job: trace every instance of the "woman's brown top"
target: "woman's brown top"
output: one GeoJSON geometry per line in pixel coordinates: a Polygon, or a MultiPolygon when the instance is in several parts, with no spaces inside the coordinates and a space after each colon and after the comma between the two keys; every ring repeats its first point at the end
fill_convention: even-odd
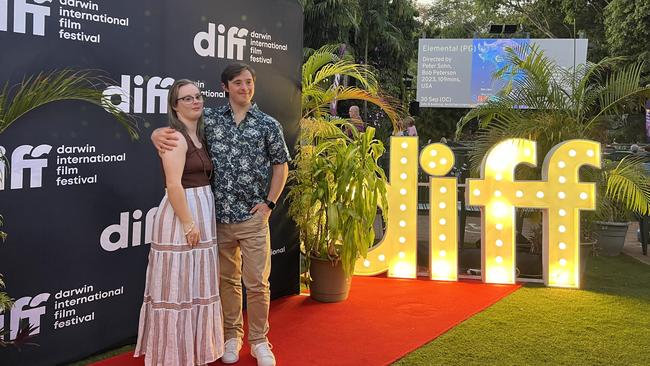
{"type": "MultiPolygon", "coordinates": [[[[181,132],[186,139],[188,148],[187,150],[185,163],[181,181],[183,188],[190,188],[204,186],[210,184],[210,180],[212,175],[213,167],[212,161],[207,151],[205,142],[203,140],[201,148],[196,147],[187,133],[181,132]]],[[[166,178],[164,168],[162,171],[163,179],[166,187],[166,178]]]]}

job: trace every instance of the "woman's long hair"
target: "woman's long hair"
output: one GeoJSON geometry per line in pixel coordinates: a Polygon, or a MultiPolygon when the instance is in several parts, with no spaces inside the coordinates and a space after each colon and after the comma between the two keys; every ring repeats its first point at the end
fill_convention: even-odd
{"type": "MultiPolygon", "coordinates": [[[[168,122],[170,127],[187,135],[187,129],[184,123],[179,119],[176,111],[174,108],[178,105],[179,89],[183,86],[190,84],[196,86],[201,93],[200,89],[194,81],[187,79],[179,79],[173,83],[168,93],[168,122]]],[[[198,120],[197,129],[197,135],[202,142],[205,138],[204,127],[204,118],[202,113],[198,120]]]]}

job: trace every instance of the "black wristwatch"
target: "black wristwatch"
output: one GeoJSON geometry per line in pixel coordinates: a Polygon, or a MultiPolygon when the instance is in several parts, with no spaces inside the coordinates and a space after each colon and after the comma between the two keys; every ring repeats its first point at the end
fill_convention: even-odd
{"type": "Polygon", "coordinates": [[[276,205],[273,201],[266,199],[265,202],[266,204],[271,210],[275,208],[276,206],[276,205]]]}

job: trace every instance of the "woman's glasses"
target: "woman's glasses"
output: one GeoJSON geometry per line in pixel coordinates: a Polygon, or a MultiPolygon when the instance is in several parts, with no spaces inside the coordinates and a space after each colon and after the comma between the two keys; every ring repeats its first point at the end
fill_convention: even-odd
{"type": "Polygon", "coordinates": [[[195,100],[200,103],[201,102],[203,102],[203,96],[200,94],[198,94],[194,96],[186,96],[178,98],[177,97],[177,101],[181,101],[186,104],[192,104],[194,101],[195,100]]]}

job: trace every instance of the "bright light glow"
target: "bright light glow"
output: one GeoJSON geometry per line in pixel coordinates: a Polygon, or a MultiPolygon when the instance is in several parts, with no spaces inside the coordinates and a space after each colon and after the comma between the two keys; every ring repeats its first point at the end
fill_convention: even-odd
{"type": "Polygon", "coordinates": [[[400,160],[401,163],[403,164],[407,164],[408,160],[406,157],[402,157],[400,160]]]}
{"type": "Polygon", "coordinates": [[[486,281],[490,283],[511,283],[512,281],[508,279],[512,276],[508,275],[503,267],[499,266],[495,266],[488,268],[486,276],[486,281]]]}
{"type": "Polygon", "coordinates": [[[439,191],[441,191],[439,192],[443,194],[447,192],[447,188],[443,186],[442,188],[441,186],[439,191]]]}
{"type": "Polygon", "coordinates": [[[366,260],[363,261],[363,265],[366,267],[370,267],[370,261],[366,259],[366,260]]]}
{"type": "Polygon", "coordinates": [[[588,151],[587,149],[587,156],[589,157],[593,157],[594,155],[594,150],[589,149],[588,151]]]}
{"type": "Polygon", "coordinates": [[[398,238],[400,239],[398,239],[401,244],[404,244],[406,242],[406,238],[402,236],[400,237],[398,238]]]}
{"type": "Polygon", "coordinates": [[[566,183],[566,177],[562,176],[561,175],[558,179],[559,183],[563,184],[566,183]]]}
{"type": "Polygon", "coordinates": [[[579,196],[581,200],[586,200],[588,198],[588,194],[585,192],[581,192],[579,196]]]}
{"type": "Polygon", "coordinates": [[[566,163],[563,161],[559,161],[557,165],[558,167],[562,169],[566,167],[566,163]]]}
{"type": "Polygon", "coordinates": [[[400,211],[404,212],[405,210],[406,212],[407,206],[405,204],[401,204],[400,207],[400,211]]]}
{"type": "Polygon", "coordinates": [[[437,156],[438,152],[436,151],[438,150],[432,149],[430,153],[431,156],[433,157],[437,156]]]}
{"type": "Polygon", "coordinates": [[[405,253],[401,251],[400,251],[398,255],[400,259],[406,258],[405,257],[405,253]]]}
{"type": "Polygon", "coordinates": [[[400,194],[402,195],[406,195],[407,194],[407,190],[405,188],[401,188],[400,190],[400,194]]]}
{"type": "Polygon", "coordinates": [[[531,154],[531,150],[529,148],[525,148],[527,149],[524,149],[524,155],[526,156],[530,156],[531,154]]]}
{"type": "Polygon", "coordinates": [[[446,165],[447,163],[447,159],[443,158],[440,159],[440,164],[442,165],[446,165]]]}
{"type": "Polygon", "coordinates": [[[497,239],[495,243],[497,247],[502,247],[503,245],[503,241],[501,239],[497,239]]]}
{"type": "Polygon", "coordinates": [[[439,223],[439,224],[443,226],[446,225],[446,219],[444,218],[440,218],[439,223]]]}
{"type": "Polygon", "coordinates": [[[402,180],[406,180],[407,179],[407,175],[406,173],[402,173],[401,172],[400,177],[402,180]]]}
{"type": "Polygon", "coordinates": [[[562,266],[566,266],[567,262],[566,259],[562,258],[561,260],[560,258],[559,264],[562,266]]]}
{"type": "Polygon", "coordinates": [[[408,148],[408,143],[406,142],[402,142],[401,145],[401,147],[405,149],[408,148]]]}
{"type": "Polygon", "coordinates": [[[440,258],[441,257],[445,257],[446,256],[446,252],[445,250],[441,250],[439,253],[440,258]]]}
{"type": "Polygon", "coordinates": [[[544,197],[544,192],[540,191],[539,190],[536,194],[536,197],[541,199],[542,198],[544,197]]]}
{"type": "Polygon", "coordinates": [[[576,151],[573,149],[569,150],[569,153],[568,153],[570,157],[575,157],[576,155],[576,151]]]}
{"type": "Polygon", "coordinates": [[[566,286],[569,282],[569,277],[567,272],[563,272],[559,274],[557,278],[558,284],[561,285],[566,286]]]}
{"type": "Polygon", "coordinates": [[[502,181],[503,179],[503,175],[499,173],[498,172],[495,176],[495,180],[498,181],[502,181]]]}
{"type": "Polygon", "coordinates": [[[566,197],[566,196],[565,192],[558,192],[558,198],[561,199],[565,199],[566,197]]]}
{"type": "Polygon", "coordinates": [[[500,197],[502,196],[502,192],[498,190],[494,191],[494,196],[496,197],[500,197]]]}
{"type": "Polygon", "coordinates": [[[524,191],[518,190],[515,192],[515,196],[518,198],[522,198],[524,194],[523,192],[524,191]]]}
{"type": "Polygon", "coordinates": [[[384,254],[380,254],[378,257],[378,260],[382,262],[385,261],[385,256],[384,254]]]}
{"type": "Polygon", "coordinates": [[[401,261],[394,265],[393,270],[393,276],[391,277],[404,278],[414,278],[413,274],[415,273],[415,269],[414,266],[404,262],[405,261],[401,261]]]}
{"type": "Polygon", "coordinates": [[[566,227],[564,225],[560,225],[558,228],[558,230],[561,234],[562,233],[566,232],[566,227]]]}
{"type": "Polygon", "coordinates": [[[502,229],[503,231],[503,224],[499,223],[498,222],[495,226],[497,230],[501,231],[502,229]]]}
{"type": "Polygon", "coordinates": [[[441,241],[445,241],[446,239],[446,235],[444,234],[440,234],[438,238],[441,241]]]}
{"type": "Polygon", "coordinates": [[[444,202],[440,202],[438,206],[439,206],[440,209],[445,209],[446,207],[446,203],[444,202]]]}
{"type": "Polygon", "coordinates": [[[495,259],[496,262],[500,264],[503,262],[503,258],[501,256],[497,256],[495,259]]]}
{"type": "Polygon", "coordinates": [[[432,279],[437,280],[449,280],[452,276],[451,269],[449,263],[445,260],[438,260],[433,263],[432,268],[432,279]]]}
{"type": "Polygon", "coordinates": [[[437,166],[435,162],[432,161],[428,163],[429,167],[433,169],[433,168],[437,168],[435,167],[437,166]]]}
{"type": "Polygon", "coordinates": [[[406,227],[406,221],[402,220],[399,222],[399,226],[403,228],[406,227]]]}
{"type": "Polygon", "coordinates": [[[480,192],[481,193],[479,189],[477,189],[473,190],[474,197],[475,196],[480,196],[480,192]]]}
{"type": "Polygon", "coordinates": [[[501,202],[497,202],[492,205],[492,216],[499,218],[501,218],[507,215],[508,215],[509,211],[508,206],[505,204],[501,202]]]}
{"type": "Polygon", "coordinates": [[[565,250],[566,248],[566,243],[562,242],[560,242],[558,246],[560,250],[565,250]]]}
{"type": "Polygon", "coordinates": [[[565,217],[567,213],[565,209],[559,209],[558,214],[560,215],[558,216],[565,217]]]}

